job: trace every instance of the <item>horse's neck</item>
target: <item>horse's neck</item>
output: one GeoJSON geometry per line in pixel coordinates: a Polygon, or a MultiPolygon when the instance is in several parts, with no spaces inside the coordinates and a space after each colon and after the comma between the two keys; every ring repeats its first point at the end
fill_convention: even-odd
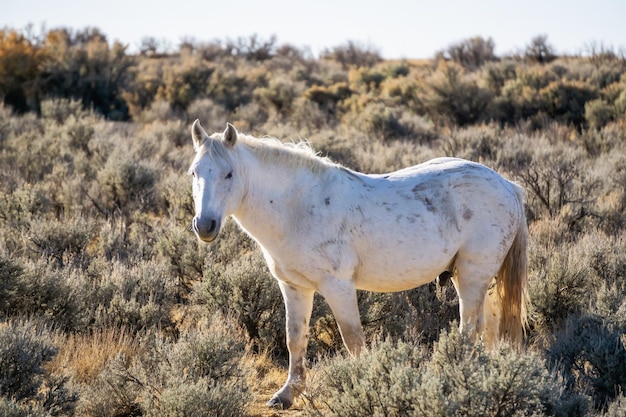
{"type": "Polygon", "coordinates": [[[249,234],[263,246],[267,245],[267,239],[277,240],[281,238],[293,229],[296,212],[303,198],[310,198],[310,194],[317,189],[324,188],[314,185],[321,185],[322,179],[319,175],[306,168],[294,168],[279,164],[274,164],[262,161],[257,158],[250,158],[246,164],[246,192],[241,204],[232,216],[240,225],[249,234]]]}

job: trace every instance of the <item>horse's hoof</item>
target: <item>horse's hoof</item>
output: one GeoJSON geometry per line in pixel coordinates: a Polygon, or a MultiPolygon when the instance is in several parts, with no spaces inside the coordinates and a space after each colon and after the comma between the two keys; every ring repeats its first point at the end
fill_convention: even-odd
{"type": "Polygon", "coordinates": [[[278,396],[274,396],[266,403],[266,407],[267,406],[274,409],[283,410],[287,409],[293,404],[290,402],[285,400],[285,401],[281,400],[278,396]]]}

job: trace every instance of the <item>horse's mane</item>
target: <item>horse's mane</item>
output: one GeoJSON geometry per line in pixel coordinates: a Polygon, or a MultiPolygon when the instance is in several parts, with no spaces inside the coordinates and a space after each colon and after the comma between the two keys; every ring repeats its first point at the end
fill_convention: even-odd
{"type": "Polygon", "coordinates": [[[239,134],[237,141],[237,145],[242,145],[257,155],[261,160],[269,163],[285,165],[296,168],[307,168],[317,173],[322,173],[331,168],[341,167],[340,165],[333,162],[328,157],[323,157],[311,147],[307,141],[291,142],[282,142],[276,138],[270,137],[257,138],[249,135],[239,134]]]}

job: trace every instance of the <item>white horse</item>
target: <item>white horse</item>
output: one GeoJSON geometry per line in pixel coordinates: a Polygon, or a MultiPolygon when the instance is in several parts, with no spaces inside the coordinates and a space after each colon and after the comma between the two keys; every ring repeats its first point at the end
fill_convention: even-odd
{"type": "Polygon", "coordinates": [[[480,164],[453,158],[441,158],[385,175],[367,175],[352,171],[317,155],[306,144],[284,144],[275,139],[260,139],[240,134],[230,123],[222,134],[207,135],[197,119],[192,126],[192,138],[196,154],[189,171],[193,178],[194,217],[193,228],[200,240],[210,242],[216,238],[226,217],[231,216],[260,246],[272,274],[277,280],[285,301],[289,371],[286,383],[268,402],[269,406],[288,408],[305,387],[304,362],[314,295],[316,291],[324,297],[333,312],[346,348],[355,356],[365,345],[357,304],[356,289],[383,292],[408,290],[432,281],[443,271],[453,272],[453,282],[460,299],[460,330],[473,336],[482,333],[488,344],[493,344],[500,335],[520,345],[526,318],[527,234],[522,188],[480,164]],[[496,291],[487,291],[495,276],[496,291]]]}

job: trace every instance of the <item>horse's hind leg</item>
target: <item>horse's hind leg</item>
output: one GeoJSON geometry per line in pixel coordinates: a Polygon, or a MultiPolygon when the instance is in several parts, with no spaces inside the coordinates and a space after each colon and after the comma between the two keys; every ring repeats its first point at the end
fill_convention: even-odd
{"type": "Polygon", "coordinates": [[[486,348],[493,349],[497,345],[499,337],[500,315],[500,305],[499,298],[495,281],[492,281],[488,289],[484,299],[483,315],[484,319],[484,326],[483,335],[486,348]]]}
{"type": "Polygon", "coordinates": [[[352,355],[358,355],[364,346],[365,342],[363,331],[358,308],[356,290],[350,281],[332,278],[326,280],[319,290],[320,294],[325,298],[332,311],[340,331],[345,346],[352,355]]]}
{"type": "Polygon", "coordinates": [[[499,266],[495,264],[482,263],[478,263],[458,258],[456,264],[457,272],[453,279],[455,287],[459,296],[460,312],[460,331],[469,335],[473,339],[478,334],[482,332],[485,328],[484,304],[489,284],[497,272],[499,266]]]}
{"type": "Polygon", "coordinates": [[[289,352],[289,372],[287,380],[283,387],[267,402],[267,406],[286,409],[291,406],[295,398],[304,391],[306,378],[304,362],[308,340],[309,323],[313,305],[314,291],[310,289],[295,286],[278,281],[285,302],[286,312],[287,345],[289,352]]]}

